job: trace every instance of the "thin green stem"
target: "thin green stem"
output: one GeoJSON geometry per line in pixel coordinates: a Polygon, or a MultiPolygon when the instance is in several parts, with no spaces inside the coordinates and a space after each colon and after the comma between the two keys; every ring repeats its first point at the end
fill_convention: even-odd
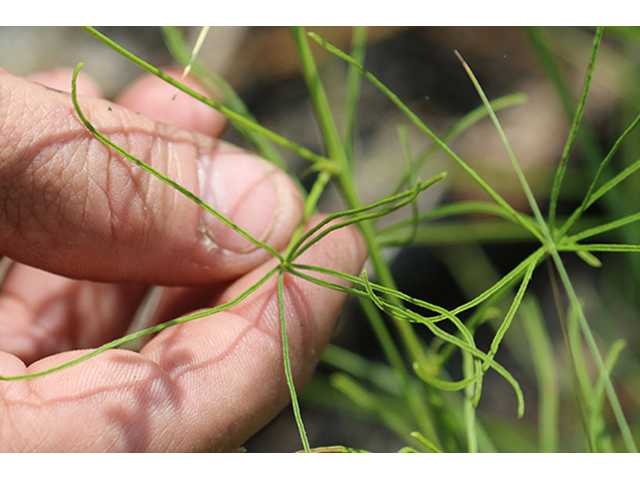
{"type": "MultiPolygon", "coordinates": [[[[454,152],[422,122],[420,118],[414,113],[392,92],[375,77],[351,57],[327,42],[317,35],[313,33],[308,34],[327,50],[358,68],[367,79],[368,79],[388,97],[414,124],[430,138],[444,151],[468,174],[502,207],[511,215],[519,221],[525,228],[530,229],[531,225],[527,222],[521,220],[522,214],[516,211],[465,162],[454,152]]],[[[535,229],[531,232],[541,239],[540,233],[535,229]]]]}
{"type": "MultiPolygon", "coordinates": [[[[506,316],[496,333],[492,342],[488,356],[493,359],[498,350],[499,345],[510,326],[513,319],[520,306],[526,292],[536,266],[543,256],[541,251],[537,256],[532,259],[525,273],[519,289],[506,316]]],[[[485,363],[483,367],[486,370],[489,366],[485,363]]]]}
{"type": "Polygon", "coordinates": [[[571,129],[559,164],[557,169],[551,193],[549,212],[549,227],[553,230],[555,227],[555,221],[557,204],[562,181],[566,172],[569,155],[580,126],[593,73],[597,54],[602,37],[603,31],[603,27],[598,27],[596,33],[593,44],[591,59],[587,68],[582,94],[576,110],[574,116],[571,129]]]}
{"type": "Polygon", "coordinates": [[[568,245],[590,237],[608,232],[640,220],[640,212],[639,212],[602,225],[585,230],[577,234],[567,237],[560,242],[558,246],[562,248],[565,244],[568,245]]]}
{"type": "Polygon", "coordinates": [[[570,279],[558,252],[554,240],[542,215],[524,175],[512,151],[501,127],[484,93],[472,72],[465,62],[461,59],[467,71],[490,114],[505,146],[522,185],[530,205],[539,224],[544,238],[545,247],[549,252],[559,273],[564,287],[568,294],[572,306],[578,314],[579,322],[597,366],[599,372],[605,379],[605,388],[624,440],[629,451],[635,452],[637,449],[609,376],[598,348],[570,279]]]}
{"type": "MultiPolygon", "coordinates": [[[[407,127],[404,125],[398,125],[397,129],[403,153],[403,157],[405,161],[406,169],[408,173],[407,182],[408,183],[407,188],[411,188],[413,184],[418,184],[417,174],[415,162],[413,160],[407,132],[407,127]]],[[[408,244],[412,243],[416,235],[418,227],[418,223],[419,211],[416,197],[411,203],[412,212],[411,219],[411,229],[406,242],[408,244]]]]}
{"type": "MultiPolygon", "coordinates": [[[[439,138],[446,144],[448,144],[481,120],[488,116],[487,108],[481,105],[464,116],[442,134],[439,138]]],[[[527,101],[527,95],[523,93],[514,93],[491,101],[492,108],[496,112],[510,107],[523,104],[527,101]]],[[[438,144],[434,144],[425,150],[422,154],[418,155],[415,161],[415,170],[418,172],[431,157],[442,148],[438,144]]],[[[391,190],[391,195],[397,193],[407,182],[409,173],[404,173],[391,190]]]]}
{"type": "Polygon", "coordinates": [[[91,124],[82,111],[78,101],[76,84],[78,75],[83,63],[80,63],[76,68],[73,75],[72,84],[72,101],[75,109],[80,119],[85,126],[96,138],[109,147],[113,149],[136,165],[150,173],[157,178],[181,193],[226,225],[244,237],[255,245],[267,251],[277,258],[283,261],[284,259],[280,253],[268,245],[256,239],[238,226],[231,222],[186,188],[161,173],[149,165],[138,159],[110,140],[101,133],[91,124]]]}
{"type": "MultiPolygon", "coordinates": [[[[463,411],[465,427],[467,439],[467,451],[470,453],[478,453],[478,441],[476,427],[476,408],[479,396],[479,391],[482,384],[475,384],[466,387],[463,402],[463,411]]],[[[463,351],[463,374],[472,378],[473,372],[477,367],[475,364],[475,359],[469,354],[463,351]]]]}
{"type": "Polygon", "coordinates": [[[281,331],[282,351],[285,373],[286,378],[290,393],[294,415],[304,449],[306,453],[310,453],[310,446],[300,412],[300,408],[294,383],[291,367],[289,352],[286,324],[284,294],[284,270],[280,269],[278,273],[278,284],[277,288],[278,292],[279,314],[281,331]]]}
{"type": "Polygon", "coordinates": [[[295,249],[299,246],[299,241],[303,235],[306,227],[306,221],[314,212],[318,201],[326,186],[331,179],[331,176],[328,172],[324,171],[319,173],[310,191],[305,200],[304,215],[303,220],[295,231],[290,240],[284,257],[287,259],[291,259],[295,253],[295,249]]]}
{"type": "Polygon", "coordinates": [[[315,266],[294,264],[291,273],[318,285],[370,299],[383,311],[400,322],[409,325],[405,322],[424,324],[435,335],[480,359],[485,361],[511,384],[517,396],[518,402],[518,415],[522,416],[524,412],[524,401],[521,390],[517,382],[506,369],[475,347],[474,339],[465,325],[454,314],[439,306],[414,298],[385,286],[372,283],[365,279],[315,266]],[[436,319],[425,317],[401,305],[401,301],[406,301],[438,313],[440,318],[448,318],[456,327],[466,340],[462,340],[436,326],[436,319]],[[326,274],[350,281],[363,287],[365,291],[333,284],[324,280],[304,274],[299,270],[308,270],[326,274]],[[377,291],[389,298],[380,297],[373,292],[377,291]]]}
{"type": "Polygon", "coordinates": [[[293,152],[303,158],[321,167],[330,171],[334,168],[331,163],[325,158],[310,151],[271,131],[242,115],[221,104],[210,99],[174,79],[157,68],[135,56],[93,28],[89,27],[82,27],[87,32],[118,53],[140,67],[203,103],[219,111],[233,121],[264,136],[274,142],[293,152]]]}
{"type": "MultiPolygon", "coordinates": [[[[193,74],[206,91],[213,95],[221,95],[225,106],[258,124],[258,122],[248,109],[245,103],[228,82],[197,60],[193,64],[193,74]]],[[[272,143],[264,136],[231,120],[232,125],[250,142],[254,145],[261,156],[275,164],[280,168],[291,173],[281,155],[272,143]]],[[[184,66],[190,61],[190,49],[178,27],[162,26],[162,31],[166,45],[171,54],[178,62],[184,66]]],[[[297,177],[291,175],[295,182],[297,177]]]]}
{"type": "MultiPolygon", "coordinates": [[[[540,231],[535,231],[536,236],[545,244],[552,242],[552,240],[545,222],[534,196],[521,168],[517,160],[502,128],[483,90],[470,67],[457,51],[454,52],[461,62],[481,98],[483,103],[487,109],[510,159],[527,198],[529,204],[539,225],[540,231]]],[[[528,225],[522,224],[526,227],[528,225]]]]}
{"type": "Polygon", "coordinates": [[[627,167],[613,178],[608,181],[592,194],[586,204],[586,209],[590,206],[602,196],[610,191],[621,182],[627,178],[636,171],[640,168],[640,160],[637,160],[627,167]]]}
{"type": "Polygon", "coordinates": [[[315,107],[316,114],[318,121],[328,153],[328,157],[339,171],[347,167],[347,161],[345,153],[329,104],[324,88],[318,74],[315,62],[303,27],[290,27],[290,31],[298,52],[306,82],[315,107]]]}
{"type": "Polygon", "coordinates": [[[571,304],[576,311],[578,315],[579,324],[596,364],[599,373],[603,379],[606,393],[623,438],[627,448],[632,453],[637,453],[637,448],[611,380],[604,362],[580,304],[579,300],[557,250],[554,247],[551,252],[553,259],[565,289],[569,297],[571,304]]]}
{"type": "MultiPolygon", "coordinates": [[[[362,78],[359,71],[350,65],[347,81],[347,89],[345,105],[344,122],[344,146],[345,152],[349,166],[353,169],[354,151],[355,147],[354,143],[356,124],[356,115],[360,92],[362,78]]],[[[353,31],[352,48],[352,56],[360,63],[364,62],[366,47],[368,28],[363,26],[356,26],[353,31]]]]}
{"type": "Polygon", "coordinates": [[[299,238],[295,245],[291,249],[291,261],[298,257],[315,243],[333,231],[346,226],[354,224],[362,225],[370,219],[385,215],[397,210],[414,201],[415,197],[422,191],[436,183],[444,178],[446,174],[440,174],[424,184],[417,184],[414,189],[369,205],[355,208],[327,216],[321,221],[299,238]],[[392,206],[382,210],[369,213],[363,213],[383,205],[397,201],[402,200],[392,206]],[[345,220],[325,228],[323,228],[332,222],[343,217],[352,217],[345,220]]]}
{"type": "Polygon", "coordinates": [[[559,396],[557,380],[557,368],[552,344],[538,305],[532,297],[527,297],[523,301],[520,313],[531,350],[538,385],[539,413],[539,452],[552,453],[558,451],[558,424],[559,396]]]}
{"type": "MultiPolygon", "coordinates": [[[[581,204],[578,208],[565,223],[559,231],[557,237],[561,239],[580,218],[586,209],[596,200],[629,175],[619,178],[617,177],[608,182],[604,190],[600,189],[594,194],[595,188],[604,171],[619,148],[622,143],[640,122],[640,115],[638,115],[630,125],[617,140],[607,155],[603,160],[598,169],[581,204]]],[[[635,162],[638,164],[636,168],[640,168],[640,162],[635,162]]],[[[636,169],[630,170],[628,174],[632,173],[636,169]]]]}
{"type": "Polygon", "coordinates": [[[177,318],[125,336],[103,345],[98,348],[71,361],[43,371],[28,374],[13,376],[6,376],[0,375],[0,380],[10,381],[27,380],[33,379],[54,373],[71,367],[87,360],[99,354],[127,343],[138,339],[144,336],[157,333],[169,327],[212,315],[228,309],[238,304],[255,291],[274,275],[279,269],[279,267],[275,267],[267,273],[259,280],[233,300],[214,308],[177,318]]]}

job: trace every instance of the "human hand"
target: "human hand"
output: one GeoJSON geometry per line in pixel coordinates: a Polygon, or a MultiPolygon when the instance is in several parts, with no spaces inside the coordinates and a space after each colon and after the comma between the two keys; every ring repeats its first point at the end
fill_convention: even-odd
{"type": "MultiPolygon", "coordinates": [[[[277,260],[216,220],[184,196],[108,149],[87,131],[77,117],[68,94],[52,90],[0,69],[0,253],[16,260],[0,291],[0,375],[12,376],[41,371],[69,361],[123,334],[149,285],[167,285],[153,319],[155,323],[231,301],[277,264],[277,260]]],[[[66,370],[30,380],[0,383],[0,451],[229,451],[238,447],[276,415],[290,401],[283,366],[276,284],[274,278],[232,309],[168,328],[149,341],[139,353],[112,349],[66,370]]],[[[284,248],[303,216],[302,198],[288,176],[260,158],[216,139],[225,129],[224,117],[181,93],[172,103],[173,87],[148,76],[128,89],[114,104],[98,98],[100,89],[89,77],[79,76],[80,106],[97,129],[123,148],[203,198],[228,219],[277,250],[284,248]]],[[[287,275],[284,288],[289,346],[295,384],[299,388],[308,380],[332,332],[346,296],[287,275]]],[[[335,231],[306,251],[299,261],[357,275],[367,252],[354,227],[335,231]]],[[[69,89],[71,72],[48,72],[35,79],[57,89],[69,89]]]]}

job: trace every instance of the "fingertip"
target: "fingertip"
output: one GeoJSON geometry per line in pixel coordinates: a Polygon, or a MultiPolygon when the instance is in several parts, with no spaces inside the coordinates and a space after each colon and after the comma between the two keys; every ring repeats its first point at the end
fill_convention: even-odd
{"type": "Polygon", "coordinates": [[[71,106],[69,97],[0,69],[0,108],[5,115],[0,123],[0,199],[9,207],[0,213],[0,237],[3,254],[19,262],[72,278],[99,281],[178,285],[191,285],[230,280],[246,273],[283,248],[297,227],[305,208],[297,187],[286,174],[256,156],[208,136],[151,120],[130,110],[101,99],[84,98],[82,108],[98,131],[108,132],[110,139],[125,146],[128,153],[213,205],[215,211],[272,248],[262,250],[252,243],[238,245],[236,231],[192,200],[130,162],[114,160],[113,153],[94,138],[79,121],[71,106]],[[211,199],[201,188],[210,184],[216,189],[211,199]],[[212,218],[218,223],[220,228],[211,225],[212,218]]]}
{"type": "MultiPolygon", "coordinates": [[[[222,114],[182,92],[178,92],[174,99],[176,88],[153,75],[148,74],[135,81],[117,98],[115,102],[154,120],[217,137],[222,136],[228,125],[226,119],[222,114]]],[[[199,93],[205,93],[193,77],[188,76],[183,83],[199,93]]],[[[183,72],[175,67],[162,70],[173,78],[180,80],[183,72]]]]}

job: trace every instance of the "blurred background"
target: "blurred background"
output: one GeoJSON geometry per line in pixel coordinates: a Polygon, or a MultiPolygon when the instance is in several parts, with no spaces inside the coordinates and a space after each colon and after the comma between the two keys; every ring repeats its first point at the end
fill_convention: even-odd
{"type": "MultiPolygon", "coordinates": [[[[528,100],[498,114],[506,134],[544,212],[554,174],[569,132],[570,114],[533,46],[530,31],[517,27],[371,27],[364,65],[439,135],[482,102],[453,51],[457,49],[475,73],[490,100],[521,91],[528,100]]],[[[286,27],[212,27],[198,58],[228,81],[236,90],[262,125],[315,152],[324,152],[294,45],[286,27]]],[[[389,248],[387,252],[400,291],[451,309],[474,297],[519,263],[539,245],[509,232],[503,239],[498,231],[477,232],[473,240],[456,237],[444,223],[433,226],[433,234],[421,245],[389,248]]],[[[585,193],[599,152],[606,153],[640,110],[640,28],[606,29],[584,117],[595,150],[573,149],[557,215],[570,215],[585,193]]],[[[595,270],[573,255],[565,258],[593,329],[605,352],[618,337],[628,342],[613,372],[618,395],[632,427],[638,425],[640,386],[638,327],[640,264],[636,253],[598,255],[604,266],[595,270]]],[[[0,27],[0,66],[21,75],[58,67],[74,68],[79,62],[99,81],[109,99],[143,72],[78,28],[0,27]]],[[[396,125],[406,125],[412,151],[417,155],[431,144],[384,95],[365,79],[358,111],[356,154],[357,186],[365,202],[374,202],[391,189],[405,167],[396,125]]],[[[480,419],[499,451],[537,451],[537,390],[535,373],[520,326],[514,324],[497,358],[521,383],[527,406],[525,417],[517,421],[515,394],[500,376],[488,372],[479,409],[480,419]]],[[[322,363],[312,383],[302,392],[303,417],[312,446],[340,445],[380,452],[396,451],[407,444],[370,413],[356,407],[328,385],[333,368],[322,363]]],[[[525,197],[493,125],[483,119],[449,145],[517,209],[529,213],[525,197]]],[[[560,388],[560,451],[584,451],[565,348],[548,272],[544,264],[534,276],[531,288],[538,298],[556,355],[560,388]]],[[[567,27],[542,29],[576,104],[590,57],[594,29],[567,27]]],[[[447,170],[446,181],[420,195],[421,210],[454,201],[488,198],[446,155],[436,155],[419,174],[423,180],[447,170]]],[[[165,46],[161,30],[155,27],[98,27],[100,31],[147,62],[159,67],[176,64],[165,46]]],[[[348,302],[332,344],[376,362],[385,362],[379,346],[357,303],[348,302]]],[[[249,452],[289,452],[302,449],[291,410],[287,409],[245,445],[249,452]]],[[[345,98],[346,64],[312,44],[327,92],[339,123],[345,98]]],[[[587,221],[604,222],[639,211],[640,189],[634,176],[618,188],[616,208],[594,207],[587,221]]],[[[640,131],[629,136],[610,166],[615,172],[640,159],[640,131]]],[[[348,51],[352,37],[352,27],[308,27],[329,42],[348,51]]],[[[319,206],[325,213],[344,208],[335,190],[329,188],[319,206]]],[[[488,350],[495,328],[489,321],[477,331],[478,347],[488,350]]],[[[609,241],[640,242],[639,230],[631,224],[609,241]]],[[[287,152],[282,153],[295,171],[302,172],[308,165],[287,152]]],[[[461,361],[455,357],[447,367],[454,378],[459,378],[461,361]]],[[[230,128],[225,139],[247,146],[236,130],[230,128]]],[[[184,28],[185,37],[194,44],[200,28],[184,28]]]]}

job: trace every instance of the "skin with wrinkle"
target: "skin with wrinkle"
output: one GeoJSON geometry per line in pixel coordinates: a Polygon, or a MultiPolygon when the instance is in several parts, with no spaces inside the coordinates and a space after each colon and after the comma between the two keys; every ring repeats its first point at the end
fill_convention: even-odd
{"type": "MultiPolygon", "coordinates": [[[[0,418],[13,417],[11,424],[3,424],[0,438],[11,438],[17,429],[32,440],[42,430],[37,426],[46,418],[59,423],[56,428],[64,428],[66,445],[86,441],[98,451],[179,450],[231,450],[241,445],[251,433],[262,427],[289,402],[283,371],[278,321],[273,312],[278,309],[274,278],[243,302],[231,310],[165,330],[139,353],[111,351],[62,372],[30,381],[0,384],[8,409],[0,418]],[[188,431],[201,442],[176,445],[168,432],[179,429],[188,431]],[[32,400],[20,400],[20,392],[27,383],[40,402],[34,407],[32,400]],[[81,421],[85,428],[66,428],[81,421]],[[28,419],[28,423],[17,424],[17,418],[28,419]],[[131,428],[125,432],[118,426],[127,424],[131,428]],[[68,414],[69,402],[73,403],[72,414],[68,414]],[[218,430],[214,425],[228,425],[218,430]]],[[[288,277],[285,283],[285,303],[290,321],[288,331],[296,385],[307,382],[330,334],[344,299],[344,294],[309,284],[296,277],[288,277]]],[[[337,258],[329,253],[338,245],[359,245],[361,240],[353,227],[333,233],[303,255],[300,262],[333,266],[337,258]]],[[[267,263],[231,285],[223,297],[243,289],[274,265],[267,263]]],[[[36,362],[27,371],[42,370],[81,353],[69,352],[36,362]]],[[[361,251],[359,256],[349,259],[348,270],[357,270],[364,258],[361,251]]],[[[41,443],[41,450],[56,451],[55,445],[41,443]]]]}
{"type": "MultiPolygon", "coordinates": [[[[128,319],[149,283],[181,285],[164,289],[154,323],[225,303],[247,289],[277,264],[260,250],[243,251],[242,245],[208,251],[197,236],[202,217],[200,210],[107,151],[80,128],[74,113],[64,114],[69,97],[0,71],[0,116],[3,121],[19,111],[25,114],[0,123],[0,200],[3,206],[21,205],[12,222],[0,211],[0,245],[40,268],[15,263],[0,291],[0,373],[9,376],[41,371],[81,356],[87,349],[121,336],[128,319]],[[5,102],[5,87],[31,99],[31,109],[5,102]],[[43,111],[58,112],[56,128],[37,115],[43,111]],[[5,342],[10,336],[24,338],[17,352],[17,342],[5,342]],[[125,283],[96,283],[89,280],[120,280],[125,283]],[[40,170],[30,168],[46,159],[40,170]],[[81,280],[56,275],[63,272],[81,280]],[[195,286],[182,285],[189,279],[195,286]]],[[[233,451],[273,418],[290,400],[284,375],[275,276],[233,309],[169,328],[149,340],[140,353],[113,349],[68,369],[32,380],[0,383],[0,451],[233,451]]],[[[251,205],[272,188],[276,188],[275,220],[261,219],[267,243],[283,250],[302,217],[302,198],[283,172],[267,169],[254,156],[215,139],[149,120],[103,100],[82,98],[83,109],[101,131],[181,183],[198,193],[200,184],[194,158],[203,152],[231,165],[240,159],[249,178],[275,178],[273,185],[239,192],[238,217],[250,221],[251,205]]],[[[346,295],[285,274],[284,293],[293,375],[299,389],[309,378],[333,330],[346,295]]],[[[331,233],[304,253],[297,261],[358,274],[367,252],[354,226],[331,233]]],[[[158,102],[149,89],[131,109],[145,114],[144,102],[158,102]]],[[[233,235],[227,234],[226,240],[233,245],[233,235]]],[[[234,180],[231,167],[227,180],[234,180]]]]}
{"type": "MultiPolygon", "coordinates": [[[[0,220],[6,227],[0,237],[5,254],[24,262],[27,252],[33,265],[31,250],[42,251],[37,266],[66,276],[119,282],[124,276],[133,281],[149,281],[149,277],[160,277],[168,270],[189,272],[173,282],[182,284],[224,280],[246,272],[268,258],[268,253],[257,249],[247,250],[246,241],[219,223],[205,225],[213,237],[203,238],[201,212],[191,201],[114,153],[90,135],[68,107],[69,96],[9,76],[17,85],[3,82],[1,90],[27,88],[31,103],[41,101],[48,106],[28,109],[19,119],[0,111],[4,125],[19,125],[19,127],[2,127],[2,135],[11,139],[18,134],[5,131],[10,128],[34,139],[27,144],[19,138],[6,143],[14,151],[3,160],[0,182],[3,186],[0,202],[6,207],[0,220]],[[118,246],[117,264],[105,260],[104,250],[94,247],[100,238],[111,238],[118,246]],[[30,121],[37,123],[52,116],[69,115],[54,128],[44,128],[35,134],[33,129],[19,124],[30,121]],[[74,262],[75,253],[80,249],[91,253],[92,264],[74,262]],[[40,231],[29,238],[16,239],[15,231],[40,231]],[[139,265],[137,279],[125,270],[133,263],[139,265]],[[61,222],[65,225],[66,237],[49,234],[59,228],[61,222]],[[223,249],[211,250],[211,241],[217,244],[220,238],[223,249]],[[38,194],[46,196],[46,201],[33,197],[38,194]],[[25,218],[24,211],[37,213],[25,218]],[[44,220],[45,225],[31,225],[44,220]]],[[[271,168],[266,162],[218,140],[143,118],[132,112],[100,99],[84,98],[83,107],[104,134],[139,158],[192,191],[199,192],[198,158],[209,157],[222,166],[231,162],[246,162],[262,165],[266,172],[271,168]]],[[[301,220],[300,197],[296,189],[283,172],[277,171],[268,176],[283,208],[270,225],[256,224],[267,232],[256,231],[251,215],[243,205],[242,190],[238,196],[236,205],[222,205],[221,213],[239,216],[236,223],[258,237],[264,237],[277,248],[283,248],[287,239],[280,232],[287,231],[301,220]],[[276,233],[270,237],[268,229],[276,233]]],[[[238,172],[226,178],[232,185],[241,181],[238,172]]]]}

